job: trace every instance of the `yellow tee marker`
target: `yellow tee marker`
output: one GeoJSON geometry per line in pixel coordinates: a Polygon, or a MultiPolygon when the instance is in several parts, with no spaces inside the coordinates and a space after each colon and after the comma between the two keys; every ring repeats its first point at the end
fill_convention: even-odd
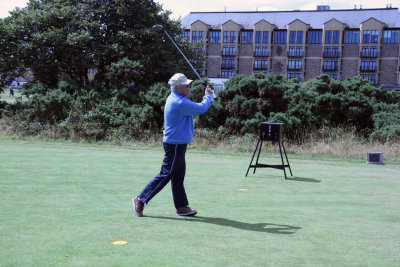
{"type": "Polygon", "coordinates": [[[129,243],[126,241],[115,241],[111,244],[118,245],[124,245],[129,243]]]}
{"type": "Polygon", "coordinates": [[[241,191],[248,191],[248,189],[238,189],[241,191]]]}

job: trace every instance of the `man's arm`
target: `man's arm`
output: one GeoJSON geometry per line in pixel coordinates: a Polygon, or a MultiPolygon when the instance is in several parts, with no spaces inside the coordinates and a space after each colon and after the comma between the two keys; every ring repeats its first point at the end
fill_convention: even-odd
{"type": "Polygon", "coordinates": [[[206,112],[210,106],[213,100],[212,97],[212,91],[210,87],[206,87],[205,94],[201,103],[195,103],[187,99],[184,100],[181,105],[180,109],[180,113],[185,116],[189,116],[198,115],[202,114],[206,112]]]}

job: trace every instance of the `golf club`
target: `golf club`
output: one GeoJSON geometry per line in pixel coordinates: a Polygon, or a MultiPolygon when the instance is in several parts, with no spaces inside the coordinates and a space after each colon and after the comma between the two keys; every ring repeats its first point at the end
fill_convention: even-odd
{"type": "MultiPolygon", "coordinates": [[[[206,82],[204,81],[196,70],[184,54],[172,38],[164,28],[162,25],[156,24],[157,25],[153,25],[152,28],[161,28],[164,32],[169,38],[181,54],[185,59],[194,72],[198,77],[200,79],[204,86],[207,86],[206,82]]],[[[213,91],[212,97],[215,98],[216,96],[214,92],[213,91]]]]}

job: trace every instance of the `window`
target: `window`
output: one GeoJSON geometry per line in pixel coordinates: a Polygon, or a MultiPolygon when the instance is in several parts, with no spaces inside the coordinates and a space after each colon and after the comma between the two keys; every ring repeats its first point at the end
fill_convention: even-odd
{"type": "Polygon", "coordinates": [[[337,46],[333,46],[332,49],[332,56],[335,57],[339,57],[339,47],[337,46]]]}
{"type": "Polygon", "coordinates": [[[373,73],[361,73],[360,75],[362,79],[365,79],[370,81],[371,83],[375,84],[376,82],[376,75],[373,73]]]}
{"type": "Polygon", "coordinates": [[[286,41],[287,35],[286,31],[275,31],[274,34],[274,44],[286,44],[286,41]]]}
{"type": "Polygon", "coordinates": [[[298,31],[297,34],[297,44],[302,44],[303,42],[303,31],[298,31]]]}
{"type": "Polygon", "coordinates": [[[327,57],[339,57],[339,47],[337,46],[326,46],[324,49],[324,56],[327,57]]]}
{"type": "Polygon", "coordinates": [[[296,42],[296,31],[290,31],[289,43],[291,44],[295,44],[296,42]]]}
{"type": "Polygon", "coordinates": [[[334,71],[338,70],[338,60],[336,59],[325,59],[323,63],[323,70],[326,71],[334,71]]]}
{"type": "Polygon", "coordinates": [[[369,70],[372,71],[376,71],[376,60],[370,60],[369,63],[369,70]]]}
{"type": "Polygon", "coordinates": [[[322,31],[309,31],[309,35],[308,42],[310,44],[319,44],[321,43],[322,35],[322,31]]]}
{"type": "Polygon", "coordinates": [[[184,32],[180,34],[180,39],[186,39],[186,42],[189,42],[190,36],[190,31],[184,31],[184,32]]]}
{"type": "Polygon", "coordinates": [[[331,51],[331,47],[330,46],[326,46],[324,49],[324,56],[326,57],[330,57],[332,55],[331,51]]]}
{"type": "Polygon", "coordinates": [[[236,43],[236,31],[230,31],[230,43],[236,43]]]}
{"type": "Polygon", "coordinates": [[[219,31],[210,31],[209,33],[210,39],[209,37],[210,43],[220,43],[221,36],[221,32],[219,31]]]}
{"type": "Polygon", "coordinates": [[[369,46],[363,46],[362,49],[361,56],[364,57],[377,57],[377,47],[375,46],[367,47],[369,46]]]}
{"type": "Polygon", "coordinates": [[[355,31],[346,31],[345,34],[345,39],[344,43],[349,44],[358,44],[359,42],[359,31],[353,30],[355,31]]]}
{"type": "Polygon", "coordinates": [[[233,69],[235,66],[235,62],[233,58],[222,58],[222,63],[221,67],[224,68],[233,69]]]}
{"type": "Polygon", "coordinates": [[[298,70],[302,69],[302,60],[298,59],[289,59],[288,62],[288,69],[291,70],[298,70]]]}
{"type": "Polygon", "coordinates": [[[327,44],[331,44],[332,42],[332,31],[326,31],[325,34],[325,43],[327,44]]]}
{"type": "Polygon", "coordinates": [[[264,46],[263,48],[262,46],[262,56],[268,56],[268,47],[264,46]]]}
{"type": "Polygon", "coordinates": [[[294,74],[295,78],[299,80],[300,82],[301,80],[301,72],[295,72],[294,74]]]}
{"type": "Polygon", "coordinates": [[[383,43],[398,43],[399,37],[399,31],[397,30],[386,30],[384,31],[383,32],[383,43]]]}
{"type": "Polygon", "coordinates": [[[337,73],[335,72],[331,72],[330,74],[330,78],[333,79],[337,80],[337,73]]]}
{"type": "Polygon", "coordinates": [[[376,60],[362,60],[361,63],[361,71],[376,71],[376,60]]]}
{"type": "Polygon", "coordinates": [[[289,42],[289,43],[293,44],[297,43],[298,44],[302,44],[303,42],[303,31],[290,31],[289,42]]]}
{"type": "Polygon", "coordinates": [[[297,47],[293,46],[290,46],[289,49],[289,56],[291,57],[295,56],[295,48],[297,47]]]}
{"type": "Polygon", "coordinates": [[[259,43],[257,44],[261,43],[262,39],[262,32],[260,31],[256,31],[256,34],[255,43],[259,43]]]}
{"type": "Polygon", "coordinates": [[[377,57],[377,48],[375,45],[374,47],[370,47],[370,56],[373,57],[377,57]]]}
{"type": "Polygon", "coordinates": [[[364,71],[368,70],[368,60],[362,60],[361,63],[361,70],[364,71]]]}
{"type": "Polygon", "coordinates": [[[255,47],[254,56],[259,57],[267,57],[268,55],[268,47],[264,46],[257,46],[255,47]]]}
{"type": "Polygon", "coordinates": [[[294,46],[290,46],[289,49],[288,57],[292,57],[296,56],[301,57],[303,53],[303,47],[297,46],[298,47],[294,46]]]}
{"type": "Polygon", "coordinates": [[[296,47],[296,56],[303,56],[303,47],[298,47],[300,46],[296,47]]]}
{"type": "Polygon", "coordinates": [[[255,51],[254,55],[257,56],[261,56],[261,47],[259,46],[257,46],[255,47],[255,51]]]}
{"type": "Polygon", "coordinates": [[[378,30],[374,30],[372,31],[371,32],[371,43],[378,43],[378,35],[379,31],[378,30]]]}
{"type": "Polygon", "coordinates": [[[363,57],[368,57],[369,55],[369,47],[362,47],[362,53],[361,53],[363,57]]]}
{"type": "Polygon", "coordinates": [[[299,79],[297,80],[301,81],[301,72],[288,72],[288,74],[287,78],[290,79],[299,79]]]}
{"type": "Polygon", "coordinates": [[[196,42],[197,40],[197,33],[199,32],[195,31],[192,31],[192,42],[196,42]]]}
{"type": "Polygon", "coordinates": [[[222,74],[221,72],[223,78],[228,78],[234,76],[234,71],[232,70],[222,70],[222,74]]]}
{"type": "Polygon", "coordinates": [[[363,43],[370,43],[370,32],[369,30],[365,30],[364,32],[363,30],[363,43]]]}
{"type": "Polygon", "coordinates": [[[253,43],[253,31],[242,31],[241,34],[241,43],[244,44],[248,44],[253,43]]]}
{"type": "Polygon", "coordinates": [[[378,43],[378,30],[374,30],[370,31],[371,30],[367,30],[363,31],[363,43],[378,43]]]}
{"type": "Polygon", "coordinates": [[[235,56],[235,46],[223,46],[222,55],[225,56],[235,56]]]}
{"type": "Polygon", "coordinates": [[[340,31],[326,31],[325,34],[325,43],[328,44],[338,44],[339,42],[340,31]]]}
{"type": "Polygon", "coordinates": [[[375,76],[376,78],[375,74],[370,74],[368,75],[368,79],[371,83],[375,84],[375,76]]]}
{"type": "Polygon", "coordinates": [[[340,31],[333,31],[333,35],[332,42],[333,44],[337,44],[339,43],[340,31]]]}
{"type": "Polygon", "coordinates": [[[269,43],[269,31],[263,31],[263,38],[262,42],[265,44],[269,43]]]}
{"type": "Polygon", "coordinates": [[[223,43],[228,43],[229,41],[229,33],[231,32],[227,31],[224,31],[223,34],[223,43]]]}

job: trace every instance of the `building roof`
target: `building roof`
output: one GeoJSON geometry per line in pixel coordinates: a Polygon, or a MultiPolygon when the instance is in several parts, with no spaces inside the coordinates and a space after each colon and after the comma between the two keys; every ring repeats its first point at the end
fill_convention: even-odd
{"type": "Polygon", "coordinates": [[[382,9],[359,9],[337,10],[324,10],[302,11],[268,11],[246,12],[192,12],[183,18],[181,22],[184,28],[190,29],[190,25],[198,20],[202,21],[203,23],[211,25],[212,28],[220,28],[222,24],[230,20],[241,25],[246,29],[253,29],[254,24],[262,20],[265,20],[270,23],[275,25],[280,29],[286,29],[288,24],[298,19],[316,29],[321,29],[323,24],[333,19],[335,19],[345,24],[350,28],[359,28],[362,23],[368,19],[373,18],[386,24],[390,28],[400,28],[400,13],[398,8],[384,8],[382,9]]]}

